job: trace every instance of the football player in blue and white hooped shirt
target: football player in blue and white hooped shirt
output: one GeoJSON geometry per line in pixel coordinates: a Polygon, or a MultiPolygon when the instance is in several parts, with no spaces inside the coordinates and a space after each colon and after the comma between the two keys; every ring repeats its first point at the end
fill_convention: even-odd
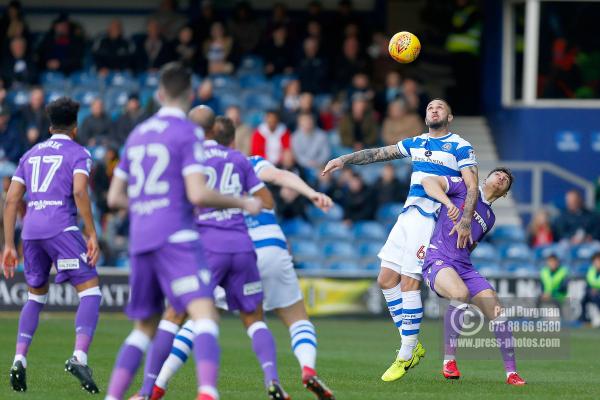
{"type": "Polygon", "coordinates": [[[349,164],[360,165],[411,157],[413,169],[409,194],[403,210],[378,256],[381,260],[381,268],[378,280],[392,317],[401,334],[402,346],[393,364],[382,376],[383,381],[393,381],[403,377],[408,369],[415,366],[425,354],[425,350],[417,340],[423,311],[419,288],[422,277],[423,260],[434,228],[440,204],[426,194],[421,182],[424,177],[444,175],[462,177],[468,189],[463,216],[451,233],[458,232],[457,247],[464,248],[472,244],[471,231],[471,222],[478,195],[477,161],[472,146],[458,135],[449,131],[449,125],[453,118],[451,108],[445,100],[435,99],[428,104],[425,121],[429,131],[420,135],[403,140],[395,145],[359,151],[331,160],[323,170],[324,174],[340,169],[349,164]]]}

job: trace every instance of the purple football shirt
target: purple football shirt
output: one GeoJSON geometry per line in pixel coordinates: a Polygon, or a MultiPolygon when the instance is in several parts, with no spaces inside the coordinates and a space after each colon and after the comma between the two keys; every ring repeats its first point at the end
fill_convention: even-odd
{"type": "MultiPolygon", "coordinates": [[[[469,248],[456,248],[458,234],[454,233],[451,237],[449,234],[453,227],[453,222],[447,217],[447,206],[441,206],[439,217],[431,238],[424,265],[428,265],[429,261],[434,259],[447,261],[448,264],[452,265],[458,263],[462,265],[471,265],[469,248]]],[[[480,241],[492,228],[495,222],[495,215],[490,205],[483,197],[483,191],[480,192],[471,225],[472,236],[474,243],[480,241]]],[[[448,187],[446,193],[454,205],[461,210],[461,217],[467,192],[466,186],[461,177],[454,177],[446,176],[448,187]]]]}
{"type": "Polygon", "coordinates": [[[174,108],[163,107],[152,117],[138,125],[128,137],[123,154],[118,167],[115,171],[115,175],[127,181],[128,187],[130,226],[130,252],[135,255],[157,249],[167,242],[176,243],[185,242],[198,239],[198,234],[194,226],[193,206],[187,199],[184,181],[184,177],[190,173],[201,172],[204,155],[203,142],[204,132],[187,119],[184,111],[174,108]]]}
{"type": "MultiPolygon", "coordinates": [[[[223,146],[212,140],[208,140],[204,143],[205,155],[204,170],[207,180],[207,186],[218,191],[224,195],[239,197],[243,194],[253,194],[264,186],[261,180],[257,177],[251,164],[245,156],[239,151],[223,146]]],[[[230,253],[234,252],[253,251],[254,247],[249,235],[242,210],[238,209],[219,210],[212,208],[198,208],[196,221],[201,237],[202,243],[205,248],[214,252],[230,253]]]]}
{"type": "Polygon", "coordinates": [[[32,147],[20,160],[17,169],[12,179],[25,185],[27,194],[27,208],[22,235],[23,240],[49,239],[66,230],[77,230],[77,210],[73,195],[73,176],[78,173],[89,175],[92,162],[90,154],[84,147],[71,140],[67,135],[55,134],[49,139],[32,147]]]}

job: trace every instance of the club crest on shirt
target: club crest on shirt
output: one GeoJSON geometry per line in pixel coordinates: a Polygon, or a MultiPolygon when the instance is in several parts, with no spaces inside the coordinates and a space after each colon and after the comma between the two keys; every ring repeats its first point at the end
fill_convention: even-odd
{"type": "Polygon", "coordinates": [[[447,151],[449,151],[451,149],[452,145],[450,143],[446,143],[442,146],[442,150],[447,151]]]}
{"type": "Polygon", "coordinates": [[[431,157],[432,153],[432,151],[430,150],[426,150],[425,155],[427,157],[431,157]]]}
{"type": "Polygon", "coordinates": [[[462,178],[460,177],[450,177],[451,181],[457,183],[462,181],[462,178]]]}
{"type": "Polygon", "coordinates": [[[436,260],[435,263],[435,265],[439,266],[443,264],[445,262],[442,260],[436,260]]]}

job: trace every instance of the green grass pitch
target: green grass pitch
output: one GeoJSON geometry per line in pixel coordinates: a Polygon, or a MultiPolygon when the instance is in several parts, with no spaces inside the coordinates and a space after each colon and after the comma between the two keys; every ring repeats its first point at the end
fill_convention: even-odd
{"type": "MultiPolygon", "coordinates": [[[[379,377],[395,356],[394,350],[399,341],[397,332],[391,323],[383,319],[316,319],[319,342],[318,371],[335,392],[338,400],[402,399],[460,399],[600,399],[600,332],[591,328],[571,331],[571,357],[567,360],[518,362],[519,370],[528,383],[525,387],[511,387],[504,384],[504,374],[499,355],[491,360],[464,360],[458,363],[464,378],[457,382],[446,382],[440,374],[441,364],[440,325],[432,322],[423,324],[421,339],[428,352],[426,358],[401,380],[393,383],[383,383],[379,377]]],[[[63,370],[64,361],[71,355],[73,339],[73,318],[65,315],[55,316],[43,315],[28,358],[28,393],[13,393],[9,385],[8,372],[13,356],[17,325],[16,315],[0,315],[0,399],[88,399],[92,396],[82,391],[75,379],[63,370]]],[[[267,399],[262,385],[262,374],[251,350],[249,340],[237,319],[228,317],[223,320],[221,327],[222,363],[219,385],[222,400],[242,400],[267,399]]],[[[90,354],[90,363],[102,392],[97,398],[103,397],[117,350],[132,326],[122,317],[103,313],[90,354]]],[[[298,365],[289,347],[289,339],[286,329],[274,318],[269,319],[277,341],[279,366],[282,383],[294,400],[314,398],[300,385],[298,365]]],[[[171,384],[167,399],[193,399],[195,394],[194,368],[189,362],[171,384]]],[[[139,388],[141,372],[133,387],[139,388]]]]}

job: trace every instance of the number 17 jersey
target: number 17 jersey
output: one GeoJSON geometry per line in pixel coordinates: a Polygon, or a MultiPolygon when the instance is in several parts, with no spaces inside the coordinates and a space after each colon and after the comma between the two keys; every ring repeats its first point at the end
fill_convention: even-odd
{"type": "Polygon", "coordinates": [[[128,137],[122,157],[114,175],[125,180],[128,186],[130,229],[130,252],[135,255],[158,249],[167,243],[178,243],[194,241],[199,238],[194,226],[193,205],[187,200],[184,179],[187,174],[202,172],[202,162],[204,158],[203,143],[204,132],[185,117],[185,113],[179,109],[163,107],[152,117],[138,125],[128,137]]]}
{"type": "Polygon", "coordinates": [[[73,175],[80,173],[88,176],[92,163],[90,153],[83,147],[72,140],[68,135],[56,134],[49,139],[36,145],[25,154],[21,159],[12,180],[20,183],[26,186],[27,209],[22,234],[23,240],[30,240],[49,239],[64,231],[77,230],[77,210],[73,195],[73,175]]]}

